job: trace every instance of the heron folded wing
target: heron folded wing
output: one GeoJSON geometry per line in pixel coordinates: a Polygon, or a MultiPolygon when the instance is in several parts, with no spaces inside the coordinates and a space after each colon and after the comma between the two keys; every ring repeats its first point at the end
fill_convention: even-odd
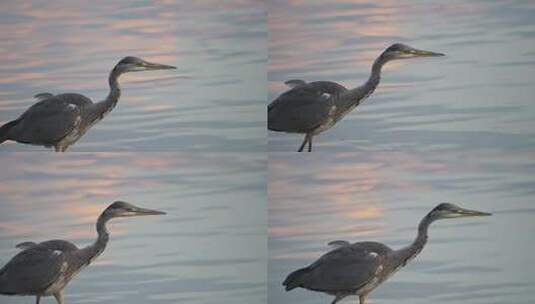
{"type": "Polygon", "coordinates": [[[338,95],[344,92],[348,91],[346,87],[335,82],[327,81],[315,81],[308,84],[311,86],[322,93],[326,93],[332,95],[338,95]]]}
{"type": "Polygon", "coordinates": [[[63,252],[75,251],[80,249],[77,246],[70,242],[63,240],[50,240],[43,242],[39,243],[40,246],[44,246],[49,249],[55,250],[59,250],[63,252]]]}
{"type": "Polygon", "coordinates": [[[26,242],[22,242],[18,244],[15,246],[16,248],[24,250],[34,246],[37,244],[34,242],[28,241],[26,242]]]}
{"type": "Polygon", "coordinates": [[[81,110],[80,106],[68,102],[62,99],[60,94],[51,98],[46,99],[36,103],[23,113],[15,126],[11,128],[9,135],[11,139],[26,143],[48,145],[53,145],[71,132],[81,122],[81,110]]]}
{"type": "Polygon", "coordinates": [[[288,87],[293,88],[294,88],[300,85],[304,85],[307,83],[303,80],[299,79],[292,79],[284,82],[288,87]]]}
{"type": "Polygon", "coordinates": [[[307,83],[301,80],[290,80],[289,83],[295,85],[292,89],[282,94],[268,106],[268,128],[274,131],[278,131],[304,133],[310,132],[322,124],[329,116],[332,112],[335,98],[347,89],[341,85],[333,82],[325,81],[318,81],[307,83]]]}
{"type": "Polygon", "coordinates": [[[53,97],[54,95],[48,92],[42,92],[44,93],[39,93],[35,95],[34,94],[34,98],[35,98],[39,100],[43,100],[53,97]]]}
{"type": "Polygon", "coordinates": [[[315,128],[319,125],[327,118],[332,106],[325,98],[322,92],[317,90],[309,85],[300,85],[282,94],[268,106],[268,129],[276,131],[295,132],[306,133],[315,128]]]}
{"type": "Polygon", "coordinates": [[[41,293],[57,280],[57,279],[66,268],[64,254],[57,250],[48,249],[37,245],[23,251],[19,253],[8,262],[0,271],[0,293],[5,294],[9,294],[32,295],[41,293]]]}
{"type": "Polygon", "coordinates": [[[348,242],[343,240],[336,240],[328,243],[329,246],[332,246],[336,248],[347,246],[348,246],[352,245],[348,242]]]}
{"type": "Polygon", "coordinates": [[[309,267],[309,271],[301,278],[301,286],[308,289],[319,291],[330,292],[355,291],[361,288],[373,279],[378,270],[381,265],[381,259],[376,255],[371,255],[368,251],[361,248],[350,246],[345,246],[331,251],[324,255],[309,267]]]}

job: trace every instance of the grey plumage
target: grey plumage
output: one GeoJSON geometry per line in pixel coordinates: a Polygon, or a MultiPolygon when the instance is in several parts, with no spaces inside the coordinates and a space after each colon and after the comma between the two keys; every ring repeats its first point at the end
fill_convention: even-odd
{"type": "Polygon", "coordinates": [[[299,287],[315,291],[322,292],[335,296],[333,304],[350,295],[357,295],[361,304],[365,304],[368,294],[421,252],[427,241],[428,235],[428,228],[432,222],[439,219],[475,216],[488,216],[492,214],[463,208],[447,203],[438,205],[425,216],[420,222],[416,239],[408,246],[395,251],[383,244],[375,242],[359,242],[351,244],[345,241],[333,241],[328,244],[337,247],[325,254],[309,266],[297,270],[288,275],[283,284],[288,291],[299,287]]]}
{"type": "Polygon", "coordinates": [[[29,295],[36,296],[37,304],[42,296],[54,296],[59,304],[63,304],[63,290],[73,277],[100,255],[105,249],[109,239],[109,234],[106,227],[106,223],[113,218],[123,217],[166,214],[160,211],[137,207],[125,202],[117,201],[104,210],[98,218],[96,227],[98,235],[97,239],[93,244],[80,249],[75,245],[65,240],[52,240],[39,243],[25,242],[16,246],[23,250],[13,257],[0,271],[0,294],[7,295],[29,295]]]}
{"type": "Polygon", "coordinates": [[[380,81],[381,70],[384,64],[392,60],[419,57],[444,56],[443,54],[420,50],[402,44],[396,43],[389,47],[377,58],[372,66],[371,73],[368,80],[361,86],[349,90],[337,83],[326,81],[307,82],[297,79],[286,81],[286,83],[291,89],[282,94],[268,105],[268,129],[273,131],[305,134],[305,138],[298,151],[303,151],[304,147],[308,142],[308,151],[312,151],[312,140],[313,136],[329,129],[374,92],[380,81]]]}
{"type": "Polygon", "coordinates": [[[23,242],[18,244],[17,243],[16,248],[21,249],[27,249],[36,245],[38,245],[34,242],[23,242]]]}
{"type": "Polygon", "coordinates": [[[120,97],[121,92],[118,82],[120,75],[129,72],[151,70],[173,69],[176,67],[160,64],[147,62],[139,58],[130,56],[122,59],[111,71],[108,78],[110,91],[106,99],[100,102],[94,103],[88,98],[80,94],[70,93],[55,95],[47,92],[34,95],[38,102],[31,106],[18,118],[0,127],[0,143],[10,139],[21,143],[54,147],[56,151],[65,151],[81,137],[96,123],[109,113],[116,105],[120,97]]]}
{"type": "Polygon", "coordinates": [[[42,92],[44,93],[39,93],[33,96],[38,100],[44,100],[50,98],[54,96],[53,94],[46,92],[42,92]]]}

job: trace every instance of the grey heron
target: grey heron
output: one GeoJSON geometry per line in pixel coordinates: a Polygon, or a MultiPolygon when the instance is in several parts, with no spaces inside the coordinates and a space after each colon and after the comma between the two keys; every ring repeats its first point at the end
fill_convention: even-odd
{"type": "Polygon", "coordinates": [[[76,93],[67,93],[56,95],[49,93],[41,93],[34,96],[39,101],[30,107],[18,118],[5,124],[0,127],[0,143],[11,140],[21,143],[54,147],[56,152],[64,152],[81,137],[96,123],[103,119],[116,105],[121,95],[121,91],[118,81],[120,75],[130,72],[153,70],[177,69],[173,66],[149,62],[136,57],[128,56],[119,61],[109,74],[109,82],[110,92],[105,100],[94,103],[87,97],[76,93]]]}
{"type": "Polygon", "coordinates": [[[440,219],[481,216],[490,216],[490,213],[466,209],[449,203],[442,203],[430,211],[420,222],[415,240],[408,246],[397,250],[393,250],[384,244],[376,242],[358,242],[352,244],[346,241],[333,241],[328,244],[336,248],[325,254],[309,266],[300,269],[289,274],[283,283],[287,291],[299,287],[315,291],[322,292],[335,296],[331,304],[336,303],[347,296],[358,295],[360,304],[365,304],[368,294],[420,253],[427,242],[428,236],[428,229],[431,223],[440,219]]]}
{"type": "Polygon", "coordinates": [[[312,152],[312,141],[313,137],[332,127],[370,95],[374,92],[380,81],[382,67],[388,62],[393,60],[410,58],[443,56],[445,54],[416,49],[400,43],[396,43],[385,49],[372,65],[371,73],[367,81],[362,85],[352,89],[348,89],[338,83],[327,81],[317,81],[308,83],[302,80],[295,79],[285,82],[291,89],[283,93],[268,105],[268,129],[273,131],[305,134],[305,138],[297,152],[302,152],[308,142],[308,151],[312,152]]]}
{"type": "Polygon", "coordinates": [[[58,304],[64,304],[63,293],[64,289],[74,276],[96,259],[105,249],[109,240],[109,234],[105,224],[112,218],[166,214],[164,212],[137,207],[131,204],[121,201],[116,201],[107,207],[98,218],[96,226],[98,237],[94,243],[83,248],[79,248],[70,242],[62,240],[52,240],[39,243],[29,242],[19,243],[16,248],[23,249],[9,261],[0,271],[0,295],[17,295],[36,296],[36,304],[39,304],[41,297],[54,296],[58,304]]]}

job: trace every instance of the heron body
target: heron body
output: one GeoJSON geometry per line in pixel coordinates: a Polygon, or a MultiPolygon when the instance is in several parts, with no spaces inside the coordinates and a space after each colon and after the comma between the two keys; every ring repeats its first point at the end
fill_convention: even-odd
{"type": "Polygon", "coordinates": [[[344,241],[338,241],[330,242],[335,248],[322,256],[312,264],[289,274],[283,283],[287,291],[300,287],[311,290],[326,293],[334,296],[333,304],[348,296],[354,295],[359,296],[360,304],[365,304],[368,294],[413,259],[420,253],[427,242],[428,236],[428,229],[431,223],[438,219],[477,216],[487,216],[492,214],[472,210],[464,209],[450,203],[443,203],[431,210],[421,221],[418,227],[418,234],[414,241],[408,246],[398,250],[394,250],[383,244],[376,242],[363,242],[351,243],[344,241]]]}
{"type": "Polygon", "coordinates": [[[128,72],[151,70],[174,69],[172,66],[148,62],[136,57],[125,57],[113,68],[109,75],[110,92],[105,100],[94,103],[88,97],[74,93],[68,93],[56,95],[49,93],[40,93],[35,96],[39,101],[26,110],[20,117],[7,123],[0,127],[0,143],[10,139],[21,143],[54,147],[56,151],[63,152],[80,138],[96,123],[103,119],[108,113],[114,109],[121,95],[121,91],[118,80],[121,75],[128,72]]]}
{"type": "Polygon", "coordinates": [[[70,242],[62,240],[52,240],[39,243],[25,242],[16,246],[23,250],[13,257],[0,271],[0,294],[7,295],[36,296],[36,304],[40,302],[40,297],[54,296],[59,304],[63,304],[63,290],[74,277],[97,258],[105,249],[109,240],[109,233],[106,227],[107,222],[113,218],[123,217],[166,214],[159,211],[136,207],[128,203],[117,201],[112,204],[102,212],[97,221],[96,227],[98,235],[97,240],[92,244],[83,248],[79,248],[70,242]]]}
{"type": "Polygon", "coordinates": [[[381,78],[381,69],[388,62],[394,60],[421,57],[443,56],[443,54],[420,50],[402,44],[396,43],[388,48],[374,61],[369,78],[363,85],[352,89],[348,89],[338,83],[327,81],[318,81],[307,83],[302,80],[292,80],[285,82],[292,88],[282,94],[268,105],[268,129],[273,131],[305,134],[305,138],[299,150],[300,153],[308,142],[308,151],[312,151],[312,137],[329,129],[360,104],[376,90],[381,78]]]}

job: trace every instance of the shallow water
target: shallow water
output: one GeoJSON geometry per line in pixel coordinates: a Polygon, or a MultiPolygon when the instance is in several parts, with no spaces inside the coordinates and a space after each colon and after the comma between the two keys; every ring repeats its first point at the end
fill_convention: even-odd
{"type": "MultiPolygon", "coordinates": [[[[285,292],[280,284],[291,271],[308,265],[329,249],[327,243],[332,240],[365,241],[380,241],[395,249],[408,245],[414,239],[419,220],[438,203],[451,202],[467,208],[491,212],[493,217],[442,220],[434,223],[430,229],[429,242],[420,255],[371,294],[370,303],[487,303],[532,303],[535,293],[535,270],[530,254],[535,248],[532,240],[535,227],[533,200],[535,185],[535,150],[527,152],[482,152],[475,154],[468,152],[426,153],[385,152],[377,153],[316,153],[303,155],[295,153],[272,153],[269,160],[269,246],[268,291],[269,303],[330,303],[332,297],[302,289],[285,292]]],[[[358,299],[351,297],[340,303],[355,303],[358,299]]]]}
{"type": "MultiPolygon", "coordinates": [[[[94,224],[101,211],[114,200],[124,200],[139,206],[167,211],[167,215],[138,218],[117,219],[110,222],[111,239],[103,255],[76,277],[66,289],[66,303],[204,303],[266,303],[266,254],[265,159],[256,154],[240,154],[239,159],[233,154],[214,155],[208,154],[152,153],[73,153],[61,155],[44,153],[1,153],[0,159],[0,265],[4,265],[18,251],[14,246],[21,241],[40,241],[59,238],[69,240],[80,246],[91,243],[96,236],[94,224]]],[[[4,304],[34,303],[34,298],[0,296],[0,302],[4,304]]],[[[54,303],[53,299],[46,299],[44,303],[54,303]]]]}
{"type": "MultiPolygon", "coordinates": [[[[95,101],[103,100],[108,93],[107,74],[120,58],[131,55],[153,61],[177,66],[179,70],[131,73],[120,77],[123,93],[118,105],[109,116],[95,126],[73,147],[72,151],[157,151],[168,150],[191,151],[265,151],[265,122],[266,76],[265,63],[267,59],[265,10],[262,3],[253,0],[227,1],[181,1],[177,0],[139,1],[13,1],[2,1],[0,8],[0,122],[6,122],[17,117],[35,101],[32,96],[41,92],[61,93],[66,92],[82,93],[95,101]]],[[[41,150],[45,148],[11,144],[2,144],[1,151],[41,150]]]]}
{"type": "MultiPolygon", "coordinates": [[[[534,146],[535,124],[534,82],[535,66],[535,3],[531,1],[396,1],[392,0],[376,1],[365,0],[305,1],[270,0],[268,7],[270,32],[269,51],[269,102],[285,90],[284,80],[299,78],[309,81],[318,80],[336,81],[348,87],[356,87],[367,79],[372,62],[382,50],[394,42],[402,42],[418,48],[446,53],[446,57],[407,60],[389,63],[383,70],[382,82],[374,94],[333,128],[314,139],[316,151],[409,151],[486,148],[490,147],[521,148],[534,146]]],[[[303,139],[302,135],[269,132],[269,151],[296,151],[303,139]]]]}

